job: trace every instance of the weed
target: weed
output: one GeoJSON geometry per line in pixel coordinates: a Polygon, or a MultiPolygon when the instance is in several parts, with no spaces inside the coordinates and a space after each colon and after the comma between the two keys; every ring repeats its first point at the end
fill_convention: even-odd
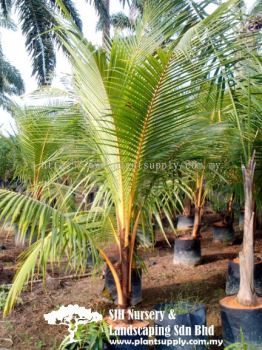
{"type": "Polygon", "coordinates": [[[6,301],[9,291],[9,287],[6,285],[1,285],[0,288],[0,310],[2,311],[4,308],[6,301]]]}

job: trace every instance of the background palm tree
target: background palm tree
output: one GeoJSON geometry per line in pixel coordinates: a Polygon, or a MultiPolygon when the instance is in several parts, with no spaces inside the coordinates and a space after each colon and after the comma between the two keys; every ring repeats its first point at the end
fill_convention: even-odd
{"type": "MultiPolygon", "coordinates": [[[[98,30],[102,30],[102,45],[105,47],[107,43],[110,38],[110,30],[111,24],[114,24],[114,20],[113,22],[110,15],[110,0],[88,0],[90,4],[92,4],[96,10],[97,13],[99,17],[99,20],[97,24],[97,28],[98,30]]],[[[124,6],[125,6],[126,2],[129,6],[130,2],[129,0],[119,0],[119,4],[120,3],[124,6]]]]}
{"type": "MultiPolygon", "coordinates": [[[[55,33],[50,31],[57,23],[54,14],[54,10],[57,14],[61,9],[60,2],[53,0],[0,0],[0,8],[3,16],[10,18],[12,8],[15,8],[18,14],[19,21],[21,25],[22,31],[26,39],[26,48],[31,57],[33,66],[33,73],[36,77],[40,85],[49,85],[52,80],[56,63],[56,59],[55,46],[58,42],[55,33]]],[[[71,0],[64,0],[63,4],[80,30],[82,27],[82,23],[75,7],[71,0]]]]}

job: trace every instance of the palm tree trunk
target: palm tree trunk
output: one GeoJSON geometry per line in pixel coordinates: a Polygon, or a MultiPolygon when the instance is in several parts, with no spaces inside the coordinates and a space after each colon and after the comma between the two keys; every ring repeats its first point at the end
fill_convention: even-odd
{"type": "Polygon", "coordinates": [[[129,285],[129,267],[130,269],[129,263],[130,265],[129,256],[129,246],[125,246],[125,230],[122,229],[120,233],[120,249],[121,253],[120,260],[120,271],[121,277],[120,275],[122,293],[123,297],[122,298],[122,305],[118,306],[126,310],[128,308],[130,300],[129,285]]]}
{"type": "Polygon", "coordinates": [[[123,295],[123,305],[120,307],[123,307],[125,310],[129,305],[130,300],[129,285],[129,250],[127,246],[126,248],[124,248],[122,252],[121,269],[121,283],[123,295]]]}
{"type": "Polygon", "coordinates": [[[202,199],[203,194],[204,180],[204,169],[201,175],[197,180],[197,188],[195,196],[195,208],[194,223],[192,235],[193,239],[197,239],[198,238],[201,226],[202,211],[203,201],[203,197],[202,199]]]}
{"type": "Polygon", "coordinates": [[[255,167],[255,153],[254,153],[247,167],[242,166],[243,178],[244,182],[245,204],[244,225],[243,250],[239,253],[240,265],[240,288],[237,297],[238,302],[242,305],[247,306],[252,306],[256,305],[257,299],[254,287],[254,236],[253,232],[254,226],[254,219],[253,196],[253,182],[255,167]]]}
{"type": "Polygon", "coordinates": [[[201,214],[202,208],[198,206],[195,206],[195,209],[194,222],[192,235],[193,239],[197,239],[199,235],[201,224],[201,214]]]}
{"type": "Polygon", "coordinates": [[[253,230],[253,234],[254,236],[256,232],[257,222],[257,213],[256,200],[254,200],[253,210],[254,214],[253,230]]]}
{"type": "Polygon", "coordinates": [[[102,44],[103,48],[105,48],[107,44],[107,42],[110,37],[110,0],[102,0],[103,2],[103,4],[107,13],[106,19],[105,17],[104,19],[104,23],[102,33],[102,44]]]}

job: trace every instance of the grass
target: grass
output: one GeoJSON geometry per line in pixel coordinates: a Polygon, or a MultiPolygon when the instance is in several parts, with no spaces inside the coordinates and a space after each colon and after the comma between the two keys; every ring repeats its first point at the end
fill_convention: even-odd
{"type": "Polygon", "coordinates": [[[178,292],[178,293],[162,304],[161,309],[167,312],[172,312],[178,315],[185,314],[192,312],[200,305],[204,303],[202,299],[197,295],[191,296],[188,290],[192,286],[188,285],[188,289],[187,286],[178,292]]]}
{"type": "Polygon", "coordinates": [[[179,300],[181,301],[172,302],[168,302],[170,303],[165,306],[164,307],[164,311],[168,312],[172,312],[171,311],[175,314],[180,315],[189,313],[194,312],[199,305],[199,303],[194,301],[195,302],[193,302],[189,300],[179,300]]]}

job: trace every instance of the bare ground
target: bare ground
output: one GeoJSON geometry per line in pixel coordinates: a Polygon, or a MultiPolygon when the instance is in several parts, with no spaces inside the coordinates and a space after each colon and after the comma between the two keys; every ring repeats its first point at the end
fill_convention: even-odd
{"type": "MultiPolygon", "coordinates": [[[[148,271],[143,273],[143,303],[137,307],[144,309],[150,309],[159,302],[168,301],[189,297],[202,302],[206,304],[208,325],[215,325],[216,338],[221,337],[221,329],[219,309],[219,300],[224,297],[226,274],[228,261],[236,257],[240,249],[240,245],[225,246],[213,243],[211,233],[208,228],[204,228],[202,235],[202,264],[195,267],[186,267],[172,264],[173,248],[168,246],[164,241],[158,241],[156,249],[142,252],[148,271]]],[[[103,286],[103,280],[100,272],[96,275],[75,280],[68,280],[61,285],[54,284],[48,291],[44,290],[41,284],[34,284],[32,291],[23,292],[18,304],[8,318],[0,322],[0,349],[31,350],[44,349],[57,350],[62,338],[66,333],[66,329],[62,326],[50,326],[43,320],[43,314],[49,312],[60,305],[77,304],[97,310],[106,312],[112,305],[102,300],[101,293],[103,286]]],[[[6,249],[0,251],[0,270],[3,266],[0,283],[10,283],[16,269],[17,257],[21,249],[14,247],[13,239],[10,235],[6,240],[6,231],[2,230],[0,243],[5,245],[6,249]]],[[[259,234],[256,240],[256,254],[262,254],[262,240],[259,234]]],[[[170,236],[171,246],[172,246],[172,236],[170,236]]],[[[208,221],[212,222],[212,216],[208,221]]]]}

